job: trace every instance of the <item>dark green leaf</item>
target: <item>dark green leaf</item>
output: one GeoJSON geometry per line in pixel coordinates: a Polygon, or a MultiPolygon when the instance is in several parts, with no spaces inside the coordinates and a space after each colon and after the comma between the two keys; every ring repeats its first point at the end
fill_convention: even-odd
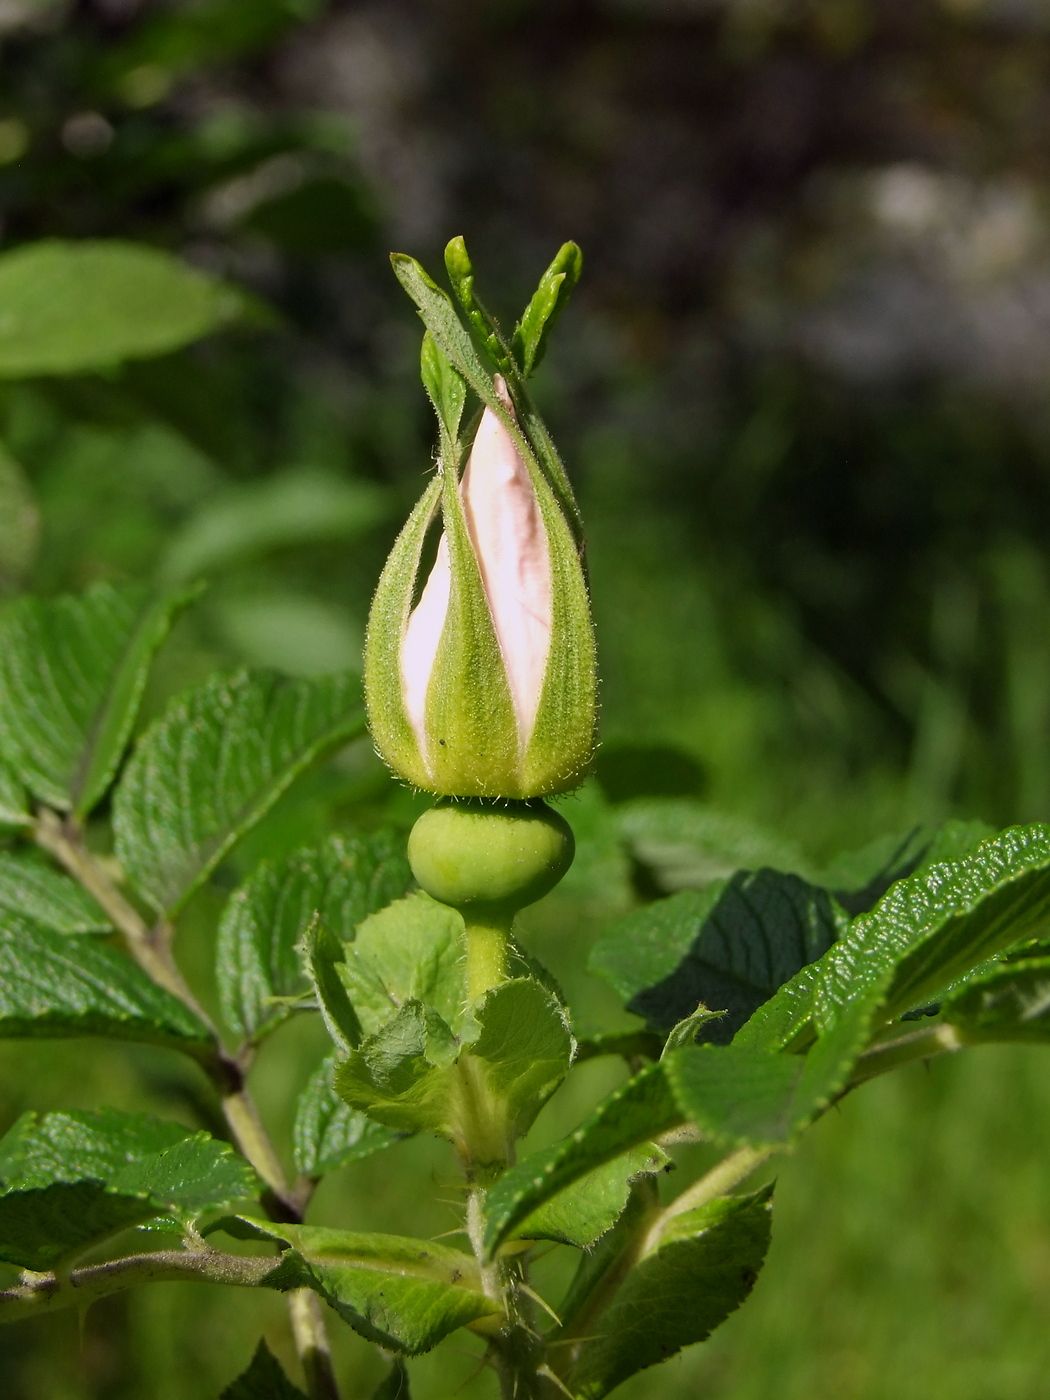
{"type": "Polygon", "coordinates": [[[756,1009],[805,966],[823,955],[846,925],[846,918],[828,893],[791,874],[762,869],[756,873],[740,872],[727,882],[715,882],[702,891],[684,891],[639,909],[617,922],[595,945],[589,962],[627,1001],[627,1009],[645,1017],[653,1027],[667,1030],[692,1014],[700,1004],[711,1011],[724,1010],[728,1014],[701,1030],[702,1039],[726,1044],[756,1009]]]}
{"type": "Polygon", "coordinates": [[[358,923],[403,894],[411,878],[402,838],[383,831],[363,836],[331,836],[322,846],[300,850],[281,862],[264,862],[227,904],[219,926],[216,971],[224,1020],[241,1036],[257,1036],[279,1023],[289,1011],[288,1004],[274,999],[293,998],[303,989],[304,980],[298,947],[315,913],[341,941],[353,940],[358,923]]]}
{"type": "Polygon", "coordinates": [[[570,1391],[581,1400],[599,1400],[628,1377],[677,1353],[684,1347],[704,1340],[748,1296],[766,1256],[770,1234],[768,1189],[743,1198],[726,1197],[675,1219],[658,1247],[630,1270],[611,1302],[597,1317],[589,1320],[589,1339],[582,1342],[566,1375],[570,1391]]]}
{"type": "Polygon", "coordinates": [[[860,999],[880,1007],[882,1019],[889,1019],[930,999],[949,984],[998,953],[1039,933],[1050,916],[1050,827],[1038,825],[1010,829],[958,861],[934,866],[897,883],[870,913],[859,916],[829,956],[816,994],[815,1011],[818,1023],[827,1028],[860,999]]]}
{"type": "Polygon", "coordinates": [[[0,1259],[39,1271],[49,1269],[117,1232],[164,1212],[184,1223],[258,1193],[259,1184],[249,1165],[228,1146],[201,1132],[193,1133],[177,1123],[106,1109],[101,1111],[23,1115],[0,1143],[0,1259]]]}
{"type": "Polygon", "coordinates": [[[74,881],[40,861],[26,856],[0,852],[0,925],[8,912],[19,913],[34,923],[64,934],[112,933],[112,925],[97,903],[74,881]]]}
{"type": "Polygon", "coordinates": [[[332,1085],[332,1077],[337,1061],[329,1056],[313,1075],[299,1099],[293,1132],[296,1169],[306,1176],[320,1176],[339,1167],[374,1154],[399,1141],[403,1135],[375,1122],[362,1113],[350,1109],[336,1094],[332,1085]]]}
{"type": "Polygon", "coordinates": [[[590,1117],[565,1139],[529,1156],[506,1172],[488,1194],[486,1201],[487,1224],[485,1246],[491,1254],[532,1212],[594,1170],[683,1123],[685,1116],[666,1077],[666,1061],[646,1068],[598,1105],[590,1117]]]}
{"type": "Polygon", "coordinates": [[[228,677],[215,676],[174,702],[138,743],[114,798],[114,823],[119,860],[140,891],[156,910],[173,915],[206,879],[222,859],[309,766],[363,732],[364,722],[357,679],[340,676],[294,681],[242,671],[228,677]]]}
{"type": "Polygon", "coordinates": [[[46,240],[19,247],[0,258],[0,378],[79,373],[109,368],[125,360],[161,355],[210,334],[240,314],[246,303],[236,291],[191,268],[157,248],[117,240],[73,242],[46,240]]]}
{"type": "Polygon", "coordinates": [[[775,995],[760,1006],[737,1033],[732,1043],[746,1048],[773,1051],[795,1048],[797,1042],[813,1038],[812,1023],[817,987],[824,973],[823,963],[819,961],[805,967],[779,989],[775,995]]]}
{"type": "Polygon", "coordinates": [[[142,592],[99,583],[82,595],[43,601],[21,598],[5,612],[0,628],[0,752],[37,798],[58,809],[87,814],[107,789],[128,743],[153,655],[168,633],[174,614],[196,596],[196,589],[166,595],[142,610],[142,592]]]}
{"type": "Polygon", "coordinates": [[[319,1227],[275,1225],[243,1218],[221,1222],[233,1234],[241,1227],[246,1237],[269,1238],[292,1246],[266,1285],[282,1290],[302,1285],[315,1289],[359,1334],[385,1348],[412,1355],[427,1351],[450,1332],[480,1319],[500,1315],[499,1305],[483,1295],[477,1263],[472,1257],[440,1243],[385,1234],[347,1232],[319,1227]]]}
{"type": "Polygon", "coordinates": [[[561,247],[545,273],[513,333],[512,348],[524,378],[530,376],[542,361],[550,332],[568,301],[582,273],[582,254],[576,243],[568,242],[561,247]]]}
{"type": "Polygon", "coordinates": [[[613,1227],[627,1205],[632,1181],[644,1175],[651,1175],[665,1168],[669,1160],[666,1154],[653,1144],[645,1144],[586,1175],[533,1212],[514,1232],[514,1238],[551,1240],[588,1250],[613,1227]]]}
{"type": "Polygon", "coordinates": [[[359,1019],[348,997],[340,972],[346,958],[346,945],[315,917],[304,937],[305,969],[315,993],[317,1002],[329,1034],[339,1050],[344,1054],[351,1052],[360,1044],[363,1034],[359,1019]]]}
{"type": "Polygon", "coordinates": [[[403,1363],[395,1359],[388,1374],[383,1380],[373,1394],[372,1400],[410,1400],[409,1381],[407,1371],[403,1363]]]}
{"type": "Polygon", "coordinates": [[[273,1356],[264,1339],[260,1341],[248,1369],[221,1393],[220,1400],[307,1400],[302,1392],[288,1380],[278,1361],[273,1356]]]}
{"type": "Polygon", "coordinates": [[[1013,1041],[1045,1044],[1050,1038],[1050,958],[1040,957],[1013,961],[999,965],[965,985],[962,990],[947,999],[942,1009],[942,1017],[966,1043],[1013,1041]]]}
{"type": "Polygon", "coordinates": [[[201,1059],[211,1059],[215,1042],[208,1028],[173,995],[157,985],[121,951],[84,939],[73,939],[8,913],[0,925],[0,1038],[61,1038],[96,1035],[181,1049],[201,1059]]]}

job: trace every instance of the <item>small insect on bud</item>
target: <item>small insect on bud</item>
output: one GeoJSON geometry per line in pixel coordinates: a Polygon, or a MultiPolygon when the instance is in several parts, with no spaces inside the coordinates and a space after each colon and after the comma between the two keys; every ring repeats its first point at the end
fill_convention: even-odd
{"type": "Polygon", "coordinates": [[[506,380],[499,373],[483,381],[484,406],[469,446],[457,436],[466,387],[429,334],[424,343],[424,377],[443,425],[440,468],[396,542],[377,589],[370,616],[365,659],[366,698],[376,748],[395,771],[417,787],[444,796],[526,799],[569,790],[582,781],[593,749],[596,681],[594,637],[579,545],[565,506],[522,428],[506,380]],[[435,555],[426,581],[421,580],[425,541],[441,525],[435,555]],[[444,403],[433,386],[438,378],[443,383],[444,403]]]}

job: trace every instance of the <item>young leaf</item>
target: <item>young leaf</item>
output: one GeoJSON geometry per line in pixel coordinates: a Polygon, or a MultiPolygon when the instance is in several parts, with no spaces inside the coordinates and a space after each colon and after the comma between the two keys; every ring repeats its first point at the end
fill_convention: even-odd
{"type": "Polygon", "coordinates": [[[0,624],[0,752],[36,798],[58,809],[83,815],[91,810],[109,786],[129,740],[153,656],[168,633],[174,615],[197,595],[197,588],[169,593],[144,608],[142,590],[122,589],[101,582],[81,595],[47,600],[20,598],[6,611],[0,624]]]}
{"type": "Polygon", "coordinates": [[[725,1197],[677,1218],[655,1251],[647,1255],[629,1272],[610,1303],[590,1324],[591,1335],[581,1343],[566,1377],[570,1391],[581,1400],[600,1400],[628,1377],[677,1353],[683,1347],[702,1341],[746,1299],[764,1262],[770,1235],[769,1189],[744,1197],[725,1197]]]}
{"type": "Polygon", "coordinates": [[[456,1032],[460,1027],[466,1001],[465,975],[463,961],[463,919],[459,913],[419,891],[372,914],[360,923],[355,941],[348,947],[339,972],[365,1033],[374,1036],[408,1000],[418,1000],[438,1014],[456,1032]]]}
{"type": "Polygon", "coordinates": [[[491,1255],[531,1213],[591,1172],[686,1121],[666,1075],[666,1060],[646,1068],[599,1104],[590,1117],[565,1139],[529,1156],[506,1172],[489,1192],[486,1201],[486,1251],[491,1255]]]}
{"type": "Polygon", "coordinates": [[[294,997],[305,985],[298,948],[315,913],[339,940],[353,940],[358,923],[402,894],[411,878],[402,839],[383,831],[361,836],[332,835],[323,845],[298,851],[280,863],[265,861],[228,902],[219,925],[216,965],[217,979],[224,1020],[241,1036],[259,1037],[280,1023],[290,1011],[279,999],[294,997]]]}
{"type": "Polygon", "coordinates": [[[942,1008],[942,1019],[953,1027],[965,1043],[1017,1041],[1031,1043],[1045,1043],[1050,1040],[1050,957],[1036,957],[1016,960],[1001,964],[967,984],[958,992],[947,999],[942,1008]]]}
{"type": "Polygon", "coordinates": [[[549,334],[569,299],[582,273],[582,254],[576,243],[566,242],[560,249],[542,277],[536,290],[513,333],[512,348],[523,376],[528,378],[539,365],[544,355],[549,334]]]}
{"type": "Polygon", "coordinates": [[[120,240],[67,241],[51,239],[22,246],[0,257],[0,378],[80,373],[110,368],[124,361],[164,354],[209,335],[245,311],[246,303],[242,295],[158,249],[120,240]]]}
{"type": "Polygon", "coordinates": [[[173,995],[157,985],[122,952],[86,939],[73,939],[9,913],[0,919],[0,1038],[61,1038],[95,1035],[179,1049],[206,1061],[214,1054],[215,1044],[210,1030],[173,995]]]}
{"type": "Polygon", "coordinates": [[[861,999],[879,1007],[882,1019],[889,1019],[931,998],[949,984],[997,954],[1037,934],[1050,912],[1050,826],[1037,825],[1009,829],[962,859],[922,870],[896,884],[870,913],[858,917],[829,956],[816,994],[815,1013],[820,1026],[827,1027],[861,999]]]}
{"type": "Polygon", "coordinates": [[[264,1339],[260,1341],[248,1369],[224,1390],[218,1400],[307,1400],[302,1392],[288,1380],[279,1363],[269,1349],[264,1339]]]}
{"type": "Polygon", "coordinates": [[[23,1115],[0,1142],[0,1259],[36,1270],[47,1270],[116,1232],[164,1212],[185,1225],[232,1202],[254,1198],[261,1187],[250,1166],[226,1144],[162,1119],[105,1109],[101,1111],[23,1115]]]}
{"type": "Polygon", "coordinates": [[[118,858],[140,892],[156,910],[170,916],[177,912],[236,844],[310,765],[364,732],[358,682],[353,677],[337,676],[295,681],[242,671],[230,676],[214,676],[176,701],[139,741],[114,798],[114,825],[118,858]]]}
{"type": "Polygon", "coordinates": [[[97,903],[74,881],[40,861],[28,857],[0,852],[0,922],[8,911],[22,915],[37,924],[59,933],[76,935],[112,932],[112,925],[97,903]]]}
{"type": "Polygon", "coordinates": [[[399,1141],[403,1135],[375,1122],[362,1113],[350,1109],[333,1090],[332,1078],[337,1062],[334,1056],[329,1056],[313,1074],[298,1101],[293,1133],[296,1169],[305,1176],[319,1177],[334,1169],[374,1154],[399,1141]]]}
{"type": "Polygon", "coordinates": [[[650,1025],[666,1030],[693,1013],[699,1004],[712,1011],[725,1010],[727,1014],[700,1031],[704,1039],[725,1045],[755,1010],[803,967],[821,957],[846,927],[846,918],[829,894],[796,876],[766,869],[751,873],[740,871],[727,882],[714,882],[702,891],[686,890],[635,911],[613,925],[593,948],[589,966],[606,978],[627,1001],[627,1010],[646,1017],[650,1025]]]}
{"type": "Polygon", "coordinates": [[[514,1232],[514,1238],[551,1240],[588,1250],[614,1226],[627,1205],[632,1183],[639,1178],[666,1169],[670,1158],[654,1144],[646,1144],[586,1175],[533,1212],[514,1232]]]}
{"type": "Polygon", "coordinates": [[[499,1304],[483,1295],[477,1262],[470,1256],[438,1242],[374,1233],[346,1232],[322,1227],[275,1225],[243,1216],[221,1221],[222,1229],[246,1238],[267,1239],[290,1246],[277,1270],[266,1279],[266,1286],[281,1290],[301,1286],[312,1287],[362,1336],[389,1350],[411,1355],[427,1351],[451,1331],[483,1319],[502,1316],[499,1304]]]}
{"type": "Polygon", "coordinates": [[[409,1001],[373,1036],[360,1043],[335,1070],[333,1077],[335,1090],[348,1106],[403,1134],[427,1129],[441,1135],[451,1135],[451,1103],[454,1076],[447,1071],[456,1057],[456,1045],[446,1024],[419,1001],[409,1001]]]}

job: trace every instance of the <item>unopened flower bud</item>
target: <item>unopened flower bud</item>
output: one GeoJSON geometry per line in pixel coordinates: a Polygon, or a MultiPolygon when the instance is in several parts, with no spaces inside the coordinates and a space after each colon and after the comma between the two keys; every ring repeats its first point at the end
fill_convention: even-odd
{"type": "Polygon", "coordinates": [[[579,553],[569,522],[519,428],[505,384],[497,377],[495,384],[502,411],[485,407],[460,482],[447,461],[424,495],[394,547],[373,601],[366,649],[365,684],[372,732],[379,752],[396,772],[421,789],[448,796],[530,798],[572,789],[581,781],[591,756],[595,716],[595,651],[587,594],[579,553]],[[421,557],[425,540],[440,511],[442,528],[433,565],[420,591],[421,557]]]}

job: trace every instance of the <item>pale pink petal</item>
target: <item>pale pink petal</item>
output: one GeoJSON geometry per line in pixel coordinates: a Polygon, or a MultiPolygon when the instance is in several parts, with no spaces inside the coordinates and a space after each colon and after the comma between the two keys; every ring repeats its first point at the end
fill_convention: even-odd
{"type": "MultiPolygon", "coordinates": [[[[550,647],[552,622],[552,584],[547,536],[528,469],[511,436],[495,413],[485,408],[461,484],[466,523],[477,556],[497,636],[503,656],[522,746],[528,742],[537,716],[550,647]]],[[[496,382],[504,398],[507,392],[501,381],[496,382]]]]}
{"type": "Polygon", "coordinates": [[[441,535],[433,567],[416,606],[409,617],[401,649],[400,662],[405,709],[424,762],[429,764],[425,726],[427,691],[448,609],[451,583],[447,536],[441,535]]]}

